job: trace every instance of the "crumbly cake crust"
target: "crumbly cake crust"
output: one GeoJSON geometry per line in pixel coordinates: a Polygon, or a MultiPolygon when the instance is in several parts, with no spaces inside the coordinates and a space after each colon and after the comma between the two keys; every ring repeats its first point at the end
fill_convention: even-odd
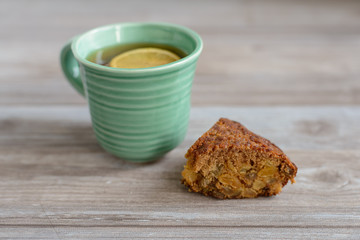
{"type": "Polygon", "coordinates": [[[281,191],[282,187],[286,185],[289,180],[293,183],[297,172],[297,168],[283,152],[283,151],[270,141],[252,132],[239,123],[222,117],[216,124],[199,138],[190,148],[185,156],[188,161],[182,174],[183,178],[182,182],[188,187],[190,191],[198,192],[221,199],[230,198],[249,198],[261,196],[268,196],[275,195],[281,191]]]}

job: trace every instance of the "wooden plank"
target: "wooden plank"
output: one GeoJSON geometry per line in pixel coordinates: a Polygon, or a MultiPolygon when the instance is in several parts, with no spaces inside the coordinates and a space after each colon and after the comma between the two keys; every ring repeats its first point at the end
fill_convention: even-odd
{"type": "MultiPolygon", "coordinates": [[[[282,148],[294,150],[356,150],[360,144],[360,129],[359,125],[360,113],[360,107],[331,107],[214,107],[192,107],[190,127],[184,143],[187,148],[222,116],[239,121],[261,135],[272,140],[282,148]]],[[[45,146],[41,151],[62,151],[66,148],[80,148],[85,152],[97,147],[91,128],[90,115],[86,106],[56,106],[26,107],[1,106],[0,111],[0,127],[1,131],[0,140],[0,150],[6,150],[15,149],[19,152],[23,149],[27,151],[40,151],[39,146],[45,146]]]]}
{"type": "Polygon", "coordinates": [[[277,228],[273,229],[265,228],[249,228],[209,227],[195,226],[193,227],[169,227],[171,228],[138,227],[134,228],[130,227],[117,228],[109,227],[105,228],[97,227],[80,227],[72,227],[56,228],[56,236],[53,228],[49,227],[31,228],[13,227],[5,234],[0,230],[0,239],[34,239],[38,240],[47,239],[124,239],[146,239],[150,240],[163,239],[251,239],[293,239],[300,240],[304,239],[323,240],[323,239],[336,240],[342,239],[357,240],[360,233],[360,229],[328,228],[319,229],[309,228],[277,228]],[[28,237],[19,237],[19,231],[22,235],[28,237]]]}
{"type": "Polygon", "coordinates": [[[229,238],[303,239],[309,237],[316,239],[357,239],[360,229],[360,207],[358,203],[360,196],[360,166],[359,135],[360,107],[317,107],[193,108],[187,137],[182,144],[159,161],[151,164],[131,164],[105,153],[97,144],[92,132],[86,107],[54,106],[38,107],[0,107],[0,237],[17,239],[47,239],[51,238],[70,239],[136,238],[149,239],[176,237],[189,239],[210,238],[229,238]],[[278,197],[222,201],[187,192],[180,182],[180,173],[185,162],[183,155],[200,134],[208,129],[220,115],[241,121],[256,132],[269,138],[279,145],[299,167],[296,184],[287,186],[278,197]]]}
{"type": "Polygon", "coordinates": [[[193,90],[193,104],[200,106],[225,105],[277,105],[348,104],[355,105],[360,104],[359,54],[353,54],[360,51],[360,28],[359,1],[286,1],[282,0],[260,1],[192,1],[178,2],[158,0],[149,3],[143,0],[126,2],[126,5],[117,1],[109,1],[105,4],[97,1],[72,1],[71,5],[45,1],[23,1],[2,1],[0,12],[0,24],[3,30],[0,45],[2,52],[0,56],[0,105],[8,105],[85,104],[84,99],[77,94],[65,80],[61,72],[58,61],[60,49],[64,43],[73,36],[100,25],[116,22],[131,21],[166,21],[189,26],[201,34],[205,43],[204,51],[199,62],[193,90]]]}

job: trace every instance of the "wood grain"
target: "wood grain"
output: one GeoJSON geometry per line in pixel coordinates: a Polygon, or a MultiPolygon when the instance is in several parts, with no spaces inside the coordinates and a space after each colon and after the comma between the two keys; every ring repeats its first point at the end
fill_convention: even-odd
{"type": "Polygon", "coordinates": [[[3,0],[0,4],[0,196],[0,239],[273,239],[359,239],[360,233],[360,67],[360,1],[352,0],[287,1],[283,0],[228,0],[224,1],[208,0],[190,1],[160,0],[105,1],[85,0],[68,1],[22,0],[17,1],[3,0]],[[147,164],[131,164],[104,152],[96,142],[85,100],[74,91],[62,75],[59,64],[59,53],[63,44],[75,35],[105,24],[128,21],[165,21],[187,26],[198,32],[203,38],[205,44],[194,81],[192,99],[193,105],[188,133],[184,142],[158,162],[147,164]],[[187,192],[180,182],[180,173],[185,163],[184,154],[194,141],[220,117],[227,117],[241,122],[250,129],[279,145],[299,168],[296,184],[286,186],[279,196],[267,198],[222,201],[187,192]]]}
{"type": "Polygon", "coordinates": [[[19,239],[43,239],[56,238],[63,239],[128,238],[153,239],[175,237],[181,239],[198,238],[241,238],[254,239],[258,238],[275,239],[357,239],[360,232],[360,166],[359,135],[360,107],[294,107],[220,108],[212,107],[192,109],[188,135],[183,144],[154,164],[130,164],[105,153],[97,144],[93,134],[87,108],[79,106],[45,106],[40,107],[0,107],[0,130],[0,237],[19,239]],[[281,194],[275,197],[267,198],[222,201],[187,192],[180,182],[180,173],[185,162],[183,155],[194,140],[210,127],[218,116],[226,116],[242,122],[250,128],[278,144],[299,167],[296,184],[286,186],[281,194]]]}
{"type": "Polygon", "coordinates": [[[149,2],[143,0],[125,1],[87,1],[83,0],[58,2],[38,1],[19,1],[3,0],[0,9],[0,26],[2,30],[0,45],[1,52],[0,59],[0,105],[17,105],[32,104],[36,105],[57,104],[85,104],[84,99],[77,94],[65,80],[60,70],[58,59],[61,47],[72,37],[97,26],[116,22],[133,21],[164,21],[185,25],[197,31],[204,39],[205,47],[199,62],[193,90],[193,104],[198,106],[227,105],[311,105],[315,104],[330,105],[360,104],[360,75],[359,64],[360,38],[360,2],[355,0],[331,1],[290,1],[282,0],[260,1],[172,1],[157,0],[149,2]],[[218,90],[220,84],[222,89],[218,90]]]}

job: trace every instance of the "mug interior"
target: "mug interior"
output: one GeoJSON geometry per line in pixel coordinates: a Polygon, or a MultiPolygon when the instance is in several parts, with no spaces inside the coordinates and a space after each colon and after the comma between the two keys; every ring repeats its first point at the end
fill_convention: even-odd
{"type": "Polygon", "coordinates": [[[94,29],[80,36],[74,43],[73,50],[78,60],[90,63],[86,58],[91,53],[102,48],[119,44],[140,43],[153,43],[169,45],[181,49],[187,56],[187,58],[201,51],[202,45],[200,37],[194,32],[188,28],[177,25],[165,23],[120,23],[118,24],[108,25],[94,29]]]}

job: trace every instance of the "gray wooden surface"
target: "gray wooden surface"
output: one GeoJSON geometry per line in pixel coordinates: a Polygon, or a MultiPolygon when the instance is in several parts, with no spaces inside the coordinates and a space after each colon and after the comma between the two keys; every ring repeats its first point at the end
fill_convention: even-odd
{"type": "Polygon", "coordinates": [[[282,0],[256,1],[32,1],[0,1],[0,239],[157,239],[161,238],[200,239],[360,239],[360,54],[360,1],[288,1],[282,0]],[[205,48],[199,62],[193,89],[193,105],[188,133],[184,143],[157,162],[149,164],[131,164],[107,154],[98,145],[93,134],[85,100],[76,93],[65,80],[59,68],[58,55],[63,44],[71,37],[94,27],[105,24],[125,21],[163,21],[181,24],[193,28],[203,37],[205,48]],[[241,122],[254,131],[270,139],[283,149],[299,168],[296,184],[286,186],[279,196],[268,198],[222,201],[187,192],[180,182],[180,173],[185,163],[184,154],[194,141],[220,117],[227,117],[241,122]]]}
{"type": "Polygon", "coordinates": [[[111,23],[129,21],[165,21],[184,25],[196,30],[204,39],[204,50],[199,62],[193,92],[193,104],[198,105],[271,105],[275,104],[302,105],[320,104],[324,105],[339,104],[360,104],[360,53],[360,2],[347,0],[321,1],[306,0],[302,1],[275,0],[253,1],[189,1],[160,0],[152,1],[139,0],[123,1],[73,1],[1,0],[0,5],[1,50],[0,59],[1,73],[0,102],[4,104],[32,104],[36,105],[53,104],[84,104],[84,100],[73,91],[64,80],[59,68],[58,57],[61,47],[72,37],[97,26],[111,23]]]}
{"type": "Polygon", "coordinates": [[[97,144],[91,129],[91,125],[86,107],[56,106],[38,106],[34,107],[0,107],[2,132],[0,139],[0,193],[0,237],[67,238],[79,239],[116,237],[143,238],[155,239],[159,237],[198,238],[218,237],[222,239],[232,237],[257,238],[284,238],[303,239],[309,237],[316,239],[358,239],[360,232],[360,163],[359,137],[360,107],[238,107],[234,108],[196,107],[192,109],[189,132],[184,143],[157,162],[143,165],[127,163],[105,153],[97,144]],[[222,201],[187,192],[180,182],[180,176],[185,160],[183,156],[187,149],[201,133],[207,130],[220,115],[240,120],[250,128],[279,144],[299,167],[296,184],[286,186],[279,196],[268,198],[222,201]]]}

